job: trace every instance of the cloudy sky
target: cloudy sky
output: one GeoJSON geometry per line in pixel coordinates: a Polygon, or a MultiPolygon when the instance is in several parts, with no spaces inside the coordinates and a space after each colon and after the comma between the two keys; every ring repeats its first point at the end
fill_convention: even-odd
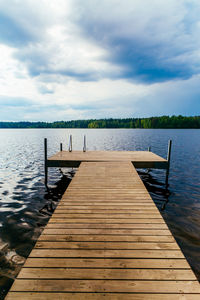
{"type": "Polygon", "coordinates": [[[0,0],[0,121],[11,121],[28,120],[33,121],[42,120],[49,121],[93,118],[124,117],[141,117],[178,114],[189,115],[200,115],[200,0],[192,0],[95,0],[0,0]]]}

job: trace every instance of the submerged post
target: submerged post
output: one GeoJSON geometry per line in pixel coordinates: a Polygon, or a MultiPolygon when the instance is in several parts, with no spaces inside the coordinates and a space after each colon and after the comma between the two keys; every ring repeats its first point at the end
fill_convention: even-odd
{"type": "Polygon", "coordinates": [[[86,135],[84,135],[84,139],[83,152],[86,152],[86,135]]]}
{"type": "Polygon", "coordinates": [[[62,143],[60,143],[60,151],[62,151],[63,150],[62,145],[62,143]]]}
{"type": "Polygon", "coordinates": [[[167,188],[169,184],[168,185],[169,174],[170,164],[171,154],[172,140],[169,140],[168,147],[168,148],[167,162],[168,162],[166,173],[166,180],[165,185],[166,183],[166,188],[167,188]]]}
{"type": "Polygon", "coordinates": [[[72,135],[70,135],[69,148],[69,152],[72,152],[72,135]]]}
{"type": "Polygon", "coordinates": [[[48,173],[47,158],[47,138],[45,138],[44,141],[44,164],[45,178],[45,186],[47,186],[48,180],[48,173]]]}

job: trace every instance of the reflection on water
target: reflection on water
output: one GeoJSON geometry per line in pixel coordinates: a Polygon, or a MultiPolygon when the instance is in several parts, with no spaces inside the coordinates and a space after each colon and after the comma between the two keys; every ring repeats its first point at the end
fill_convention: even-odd
{"type": "Polygon", "coordinates": [[[91,150],[147,150],[150,145],[152,151],[166,158],[168,140],[173,139],[172,157],[168,191],[165,190],[165,170],[140,170],[140,175],[150,193],[199,279],[200,279],[200,176],[200,139],[199,130],[175,130],[107,129],[71,129],[28,129],[22,130],[14,129],[0,130],[0,260],[0,282],[1,298],[12,282],[25,258],[29,254],[43,227],[47,222],[73,175],[70,169],[64,171],[64,175],[57,169],[49,169],[49,183],[50,187],[47,192],[44,187],[43,152],[43,138],[48,137],[48,155],[52,154],[59,150],[59,143],[63,143],[64,149],[68,149],[69,134],[73,134],[73,149],[82,150],[84,133],[87,137],[87,148],[91,150]]]}
{"type": "Polygon", "coordinates": [[[159,209],[162,211],[166,208],[167,202],[168,204],[170,193],[171,195],[169,188],[167,187],[166,186],[165,182],[159,181],[155,176],[155,179],[151,171],[151,170],[144,171],[138,170],[139,175],[143,182],[144,182],[145,186],[151,195],[159,209]]]}

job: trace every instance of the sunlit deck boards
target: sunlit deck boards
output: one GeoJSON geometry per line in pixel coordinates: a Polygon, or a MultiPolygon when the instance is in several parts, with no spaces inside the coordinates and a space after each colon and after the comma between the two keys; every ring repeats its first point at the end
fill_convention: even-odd
{"type": "Polygon", "coordinates": [[[200,299],[200,285],[150,196],[139,177],[131,162],[83,162],[69,186],[52,217],[47,225],[14,283],[6,299],[56,299],[95,300],[99,299],[120,300],[144,299],[148,300],[183,299],[200,299]]]}
{"type": "Polygon", "coordinates": [[[71,151],[73,152],[65,151],[61,151],[47,159],[47,167],[78,167],[81,162],[93,162],[114,161],[118,161],[116,162],[122,161],[126,162],[127,161],[131,161],[136,168],[159,168],[163,169],[167,168],[167,160],[159,156],[152,152],[146,151],[89,151],[85,152],[81,151],[71,151]]]}

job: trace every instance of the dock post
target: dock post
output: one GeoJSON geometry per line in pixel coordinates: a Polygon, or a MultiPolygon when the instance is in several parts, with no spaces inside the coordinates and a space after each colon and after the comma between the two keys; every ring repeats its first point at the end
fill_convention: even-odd
{"type": "MultiPolygon", "coordinates": [[[[149,146],[148,149],[149,152],[151,152],[151,146],[149,146]]],[[[148,174],[151,170],[149,167],[147,170],[147,172],[148,174]]]]}
{"type": "Polygon", "coordinates": [[[86,135],[84,135],[84,139],[83,152],[86,152],[86,135]]]}
{"type": "Polygon", "coordinates": [[[168,147],[167,164],[168,162],[167,166],[166,175],[166,180],[165,182],[166,188],[169,186],[168,181],[169,177],[169,173],[170,165],[171,154],[172,140],[169,140],[168,147]]]}
{"type": "Polygon", "coordinates": [[[62,152],[63,149],[62,144],[61,142],[60,144],[60,151],[62,152]]]}
{"type": "Polygon", "coordinates": [[[44,164],[45,178],[45,186],[47,186],[48,180],[48,173],[47,158],[47,138],[45,138],[44,141],[44,164]]]}
{"type": "Polygon", "coordinates": [[[69,152],[72,152],[72,135],[70,135],[69,148],[69,152]]]}

